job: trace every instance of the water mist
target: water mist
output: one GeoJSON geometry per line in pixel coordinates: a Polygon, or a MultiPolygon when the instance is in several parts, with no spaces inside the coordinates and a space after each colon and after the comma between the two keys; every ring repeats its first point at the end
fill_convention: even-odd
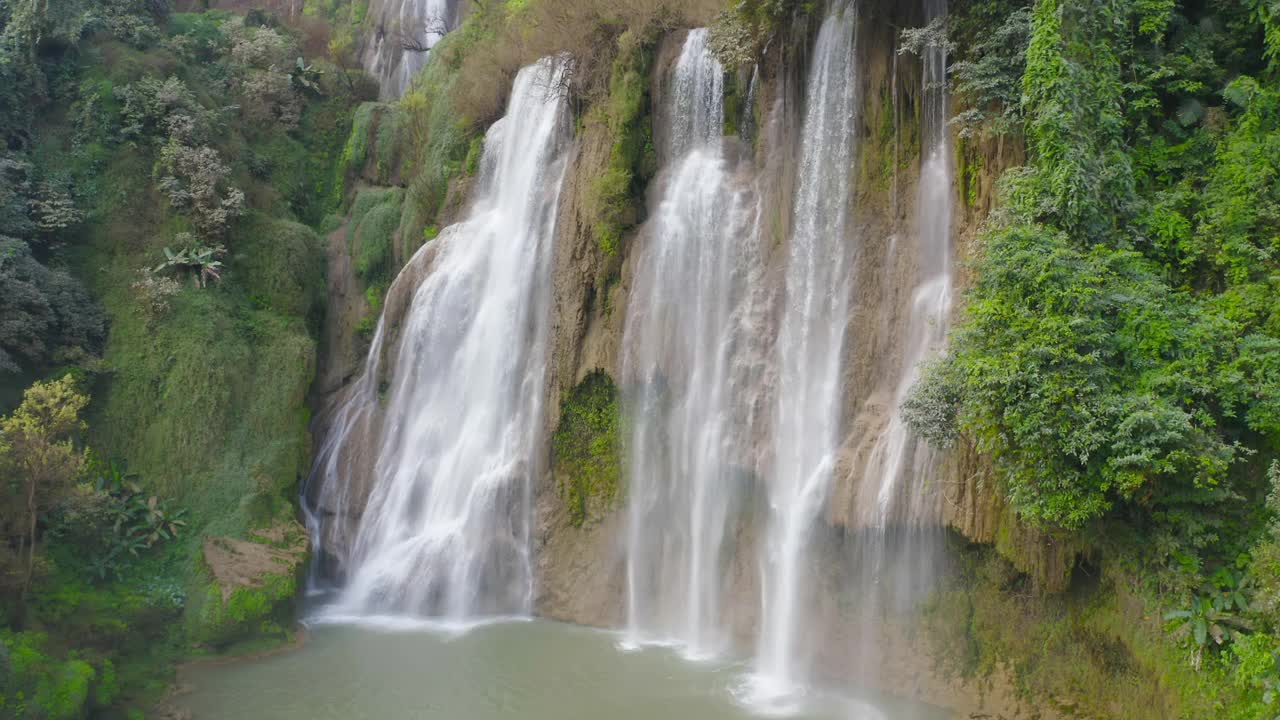
{"type": "Polygon", "coordinates": [[[692,656],[705,657],[725,649],[721,619],[722,553],[734,493],[731,457],[741,425],[737,420],[730,376],[734,347],[742,330],[735,313],[744,291],[746,255],[755,220],[747,192],[736,188],[722,138],[724,70],[707,49],[707,30],[690,31],[673,73],[664,155],[672,159],[660,204],[640,235],[636,275],[626,316],[623,373],[630,425],[627,644],[675,643],[692,656]]]}
{"type": "Polygon", "coordinates": [[[409,309],[393,332],[380,323],[365,371],[337,415],[340,421],[322,447],[312,481],[318,484],[316,507],[337,508],[337,512],[310,512],[317,538],[326,536],[325,521],[358,516],[346,559],[347,578],[329,613],[337,617],[404,616],[460,621],[495,615],[528,614],[533,609],[530,540],[532,482],[542,468],[541,438],[552,242],[570,125],[563,90],[567,62],[546,58],[517,74],[506,115],[486,133],[477,192],[467,219],[445,229],[410,260],[397,282],[414,282],[409,309]],[[363,512],[343,512],[352,478],[344,476],[343,457],[361,457],[361,446],[370,448],[371,486],[363,512]],[[355,417],[379,412],[379,422],[351,431],[355,417]],[[382,400],[378,396],[379,357],[389,367],[382,400]]]}
{"type": "Polygon", "coordinates": [[[814,581],[805,570],[806,550],[830,489],[838,440],[841,388],[841,364],[848,313],[853,249],[848,235],[860,74],[856,62],[855,34],[858,16],[851,4],[837,3],[823,22],[815,46],[807,84],[798,173],[785,276],[785,298],[777,345],[778,376],[773,425],[773,457],[768,480],[769,525],[760,558],[763,579],[762,619],[754,675],[748,694],[752,702],[785,705],[803,680],[805,659],[799,636],[804,604],[814,581]]]}

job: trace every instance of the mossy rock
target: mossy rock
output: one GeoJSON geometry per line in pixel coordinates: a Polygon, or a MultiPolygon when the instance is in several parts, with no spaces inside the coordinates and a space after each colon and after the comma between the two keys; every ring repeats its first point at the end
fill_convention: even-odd
{"type": "Polygon", "coordinates": [[[552,439],[553,469],[573,524],[579,526],[609,510],[618,497],[622,474],[621,446],[621,421],[618,391],[611,377],[602,370],[595,370],[570,392],[562,404],[560,420],[552,439]]]}
{"type": "Polygon", "coordinates": [[[305,532],[295,523],[278,525],[260,534],[253,541],[224,537],[208,537],[203,544],[203,560],[212,579],[189,612],[189,635],[194,642],[222,649],[237,642],[267,638],[285,638],[293,617],[296,597],[307,556],[305,532]]]}
{"type": "Polygon", "coordinates": [[[398,188],[388,189],[368,189],[360,191],[353,204],[351,216],[348,226],[348,241],[356,272],[367,286],[390,279],[393,272],[395,240],[401,224],[404,191],[398,188]]]}
{"type": "Polygon", "coordinates": [[[235,260],[237,276],[254,304],[287,315],[317,320],[323,311],[325,280],[325,261],[321,241],[311,229],[299,223],[254,213],[245,224],[235,260]]]}

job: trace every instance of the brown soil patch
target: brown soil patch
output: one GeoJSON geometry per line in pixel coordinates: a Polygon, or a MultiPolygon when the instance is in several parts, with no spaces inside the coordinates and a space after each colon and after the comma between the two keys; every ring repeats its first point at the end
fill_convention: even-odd
{"type": "Polygon", "coordinates": [[[282,524],[258,533],[266,542],[256,542],[224,537],[206,537],[203,544],[203,557],[218,585],[224,602],[228,600],[235,590],[242,587],[260,587],[267,576],[292,571],[303,558],[306,551],[305,535],[297,524],[282,524]]]}

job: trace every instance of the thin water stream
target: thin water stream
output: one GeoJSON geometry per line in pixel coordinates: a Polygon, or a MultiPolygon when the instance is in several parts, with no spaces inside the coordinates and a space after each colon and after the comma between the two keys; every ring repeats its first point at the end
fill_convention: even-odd
{"type": "MultiPolygon", "coordinates": [[[[197,720],[454,720],[742,720],[752,716],[733,701],[728,688],[742,668],[735,664],[689,663],[668,650],[653,648],[637,652],[619,652],[614,633],[542,621],[493,623],[461,634],[423,624],[416,630],[387,631],[358,626],[321,626],[313,629],[300,649],[248,662],[198,665],[185,669],[180,680],[192,690],[173,701],[197,720]]],[[[873,695],[858,698],[814,693],[796,717],[800,720],[946,720],[952,716],[939,708],[873,695]]]]}

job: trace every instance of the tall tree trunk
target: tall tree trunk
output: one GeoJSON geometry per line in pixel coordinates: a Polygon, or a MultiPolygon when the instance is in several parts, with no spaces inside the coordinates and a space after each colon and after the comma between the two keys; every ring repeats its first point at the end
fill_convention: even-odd
{"type": "Polygon", "coordinates": [[[36,544],[36,529],[37,519],[35,498],[37,483],[36,479],[33,474],[28,481],[27,507],[28,517],[27,558],[25,573],[20,596],[23,605],[25,606],[25,600],[30,586],[33,573],[35,544],[36,544]]]}

